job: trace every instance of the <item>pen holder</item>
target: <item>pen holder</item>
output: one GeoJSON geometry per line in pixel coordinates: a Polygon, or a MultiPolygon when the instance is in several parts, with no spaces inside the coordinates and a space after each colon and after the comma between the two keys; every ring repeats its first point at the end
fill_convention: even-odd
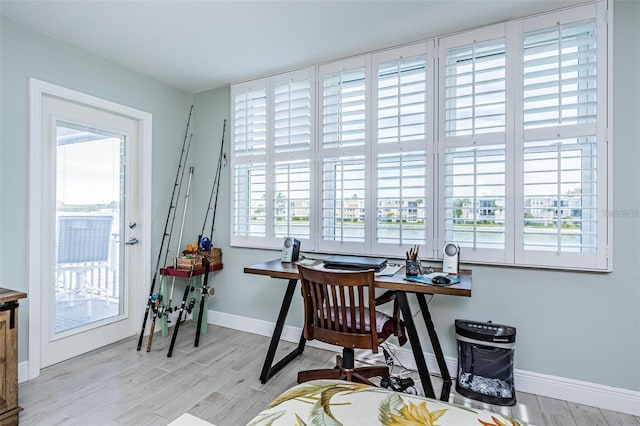
{"type": "Polygon", "coordinates": [[[406,276],[416,276],[422,274],[422,268],[419,260],[406,260],[405,270],[406,272],[406,276]]]}

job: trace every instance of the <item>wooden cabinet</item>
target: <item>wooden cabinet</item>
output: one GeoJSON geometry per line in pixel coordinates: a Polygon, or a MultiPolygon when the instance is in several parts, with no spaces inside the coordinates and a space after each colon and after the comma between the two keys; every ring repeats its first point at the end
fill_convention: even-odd
{"type": "Polygon", "coordinates": [[[17,425],[19,420],[19,412],[23,410],[18,405],[18,300],[27,297],[26,293],[0,288],[0,426],[17,425]]]}

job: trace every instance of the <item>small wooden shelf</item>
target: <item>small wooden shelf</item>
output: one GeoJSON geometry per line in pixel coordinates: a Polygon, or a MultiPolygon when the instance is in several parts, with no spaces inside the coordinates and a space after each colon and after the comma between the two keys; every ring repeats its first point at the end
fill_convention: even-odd
{"type": "MultiPolygon", "coordinates": [[[[183,278],[189,278],[191,271],[188,269],[178,269],[172,266],[168,266],[160,269],[160,274],[167,276],[173,276],[183,278]]],[[[202,275],[206,272],[204,266],[199,268],[195,268],[192,275],[193,277],[202,275]]],[[[209,268],[209,272],[223,269],[223,264],[211,264],[209,268]]]]}
{"type": "Polygon", "coordinates": [[[27,297],[26,293],[0,288],[0,426],[18,425],[19,419],[19,412],[23,410],[18,404],[18,300],[27,297]]]}

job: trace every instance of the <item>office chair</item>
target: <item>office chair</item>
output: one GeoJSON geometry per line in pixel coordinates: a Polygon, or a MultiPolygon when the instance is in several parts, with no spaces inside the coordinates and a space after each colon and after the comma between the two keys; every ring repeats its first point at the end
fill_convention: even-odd
{"type": "Polygon", "coordinates": [[[298,383],[319,379],[339,379],[369,384],[374,384],[367,379],[377,376],[389,378],[389,367],[354,367],[354,348],[370,349],[377,354],[379,345],[389,336],[381,337],[378,330],[390,319],[386,314],[376,311],[373,271],[361,272],[331,272],[312,269],[298,265],[304,301],[304,337],[308,340],[316,339],[323,342],[343,347],[342,356],[336,356],[336,367],[330,369],[308,370],[298,372],[298,383]]]}

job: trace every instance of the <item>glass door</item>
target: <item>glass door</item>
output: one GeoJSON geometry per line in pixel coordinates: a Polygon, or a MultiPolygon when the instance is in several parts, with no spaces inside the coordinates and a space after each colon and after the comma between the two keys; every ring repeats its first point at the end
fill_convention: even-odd
{"type": "Polygon", "coordinates": [[[140,206],[139,182],[143,172],[139,152],[139,120],[101,108],[54,96],[42,96],[42,186],[41,203],[42,231],[40,236],[42,273],[40,295],[40,368],[45,367],[136,334],[141,315],[140,298],[142,263],[137,237],[142,224],[136,223],[140,206]]]}
{"type": "Polygon", "coordinates": [[[55,336],[71,333],[117,318],[124,313],[123,283],[120,241],[123,208],[125,203],[124,190],[124,171],[125,137],[96,129],[83,128],[72,123],[56,122],[56,198],[55,202],[56,228],[56,266],[54,288],[54,306],[55,336]]]}

